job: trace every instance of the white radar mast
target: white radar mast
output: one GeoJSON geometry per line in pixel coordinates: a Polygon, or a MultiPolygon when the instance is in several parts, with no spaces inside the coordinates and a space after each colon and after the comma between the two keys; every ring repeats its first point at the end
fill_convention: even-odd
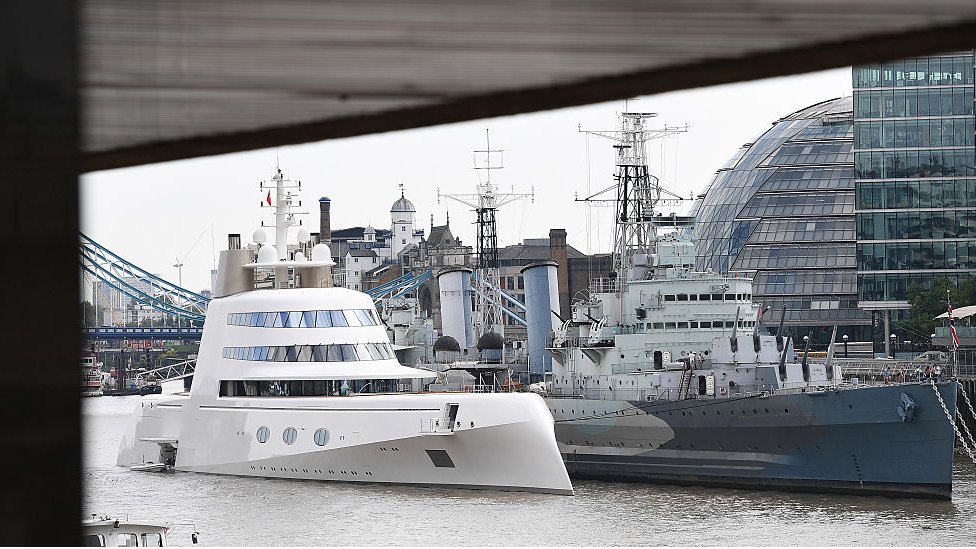
{"type": "Polygon", "coordinates": [[[624,112],[619,115],[621,129],[606,131],[579,130],[583,132],[616,141],[616,171],[614,184],[588,197],[579,200],[593,203],[610,202],[615,204],[613,267],[619,282],[641,279],[646,275],[656,252],[656,229],[655,222],[656,206],[663,202],[678,202],[684,198],[661,187],[659,179],[649,173],[646,146],[647,141],[663,138],[688,131],[688,126],[666,126],[659,128],[646,127],[646,121],[657,116],[657,113],[635,112],[624,112]],[[611,190],[616,190],[615,198],[600,198],[611,190]]]}

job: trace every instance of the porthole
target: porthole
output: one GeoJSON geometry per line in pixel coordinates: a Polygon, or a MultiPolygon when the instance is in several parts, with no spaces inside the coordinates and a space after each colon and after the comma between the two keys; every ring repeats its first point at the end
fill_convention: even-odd
{"type": "Polygon", "coordinates": [[[321,429],[316,430],[313,436],[313,439],[316,445],[320,446],[324,446],[328,443],[329,439],[329,434],[328,430],[324,428],[319,428],[321,429]]]}
{"type": "Polygon", "coordinates": [[[294,443],[297,437],[297,430],[292,427],[287,427],[284,431],[282,436],[283,440],[286,444],[290,445],[294,443]]]}
{"type": "Polygon", "coordinates": [[[256,433],[256,438],[259,443],[266,443],[269,438],[270,434],[269,428],[265,426],[261,426],[256,433]]]}

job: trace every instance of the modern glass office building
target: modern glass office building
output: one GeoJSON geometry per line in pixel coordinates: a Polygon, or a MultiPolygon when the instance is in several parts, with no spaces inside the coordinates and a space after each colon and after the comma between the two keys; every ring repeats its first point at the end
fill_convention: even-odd
{"type": "Polygon", "coordinates": [[[976,171],[974,157],[974,51],[967,51],[853,67],[855,188],[856,192],[857,268],[860,307],[875,312],[876,340],[887,340],[888,322],[906,315],[908,287],[915,282],[926,288],[934,278],[972,277],[976,272],[976,171]]]}
{"type": "Polygon", "coordinates": [[[776,324],[784,312],[789,330],[799,338],[813,331],[815,343],[826,344],[833,326],[838,324],[838,337],[846,335],[853,341],[866,341],[871,335],[871,315],[857,308],[855,241],[852,98],[846,97],[819,103],[782,118],[754,142],[745,144],[715,176],[706,190],[696,201],[697,268],[754,276],[754,300],[774,308],[765,321],[776,324]]]}

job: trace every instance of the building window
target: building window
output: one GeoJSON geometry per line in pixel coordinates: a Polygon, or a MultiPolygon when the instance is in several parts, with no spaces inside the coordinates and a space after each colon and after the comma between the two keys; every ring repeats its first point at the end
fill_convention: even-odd
{"type": "Polygon", "coordinates": [[[401,232],[404,232],[405,230],[405,226],[401,225],[401,232]]]}
{"type": "Polygon", "coordinates": [[[401,242],[402,244],[406,244],[406,239],[402,239],[401,242]]]}
{"type": "Polygon", "coordinates": [[[161,547],[163,546],[161,534],[157,533],[142,533],[142,547],[161,547]]]}

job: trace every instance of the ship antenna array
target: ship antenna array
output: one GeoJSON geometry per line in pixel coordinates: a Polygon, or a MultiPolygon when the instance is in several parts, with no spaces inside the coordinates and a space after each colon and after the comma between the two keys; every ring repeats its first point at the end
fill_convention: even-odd
{"type": "Polygon", "coordinates": [[[614,184],[584,198],[575,200],[593,205],[615,205],[615,222],[614,233],[613,268],[620,281],[632,280],[644,276],[637,263],[646,266],[652,254],[656,253],[656,233],[654,218],[658,205],[680,203],[685,198],[661,187],[660,180],[649,172],[646,148],[647,141],[664,138],[687,132],[689,126],[665,126],[658,128],[647,127],[646,121],[657,116],[654,112],[624,112],[619,115],[620,130],[578,130],[583,133],[611,140],[616,153],[616,170],[614,184]]]}
{"type": "Polygon", "coordinates": [[[301,181],[286,179],[276,160],[275,175],[268,181],[259,181],[259,189],[262,195],[261,207],[272,207],[274,212],[275,222],[272,226],[267,225],[262,221],[261,226],[275,230],[275,246],[280,258],[284,258],[287,254],[287,231],[290,226],[301,225],[301,220],[296,218],[297,215],[304,215],[310,212],[294,210],[296,207],[300,208],[302,204],[298,194],[301,189],[301,181]]]}
{"type": "Polygon", "coordinates": [[[501,192],[491,179],[492,170],[503,169],[503,149],[491,149],[490,140],[490,132],[486,129],[486,148],[474,151],[474,169],[485,174],[484,181],[477,184],[474,193],[443,193],[437,189],[437,203],[441,204],[441,198],[452,200],[473,209],[476,215],[477,240],[476,238],[477,274],[473,281],[477,289],[475,307],[475,335],[479,337],[501,325],[502,317],[500,306],[502,301],[499,287],[499,269],[496,213],[501,207],[517,200],[527,199],[534,203],[534,187],[527,193],[517,193],[514,188],[507,192],[501,192]],[[492,163],[493,154],[500,160],[496,163],[492,163]]]}

